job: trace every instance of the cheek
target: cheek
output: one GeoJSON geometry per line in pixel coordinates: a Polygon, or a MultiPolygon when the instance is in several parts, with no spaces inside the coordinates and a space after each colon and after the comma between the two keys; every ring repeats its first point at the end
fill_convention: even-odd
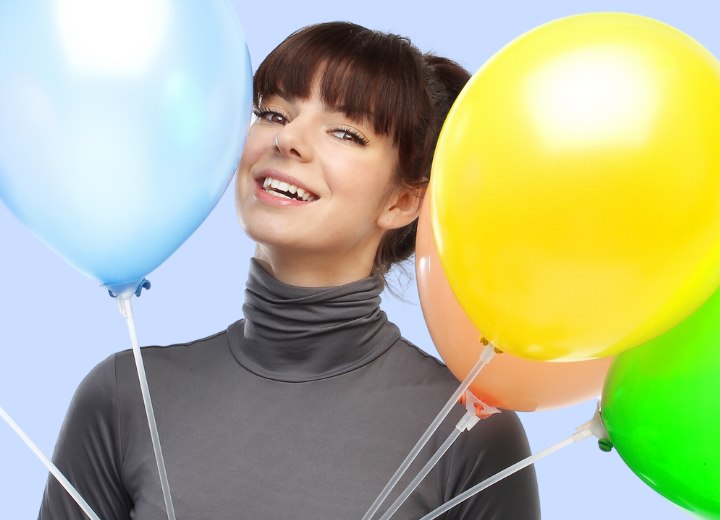
{"type": "Polygon", "coordinates": [[[353,197],[359,201],[363,207],[370,208],[374,210],[378,210],[384,206],[395,187],[394,177],[388,169],[368,166],[363,172],[362,176],[352,176],[351,181],[346,184],[345,188],[347,192],[353,194],[353,197]]]}
{"type": "Polygon", "coordinates": [[[379,152],[368,153],[364,152],[342,155],[335,152],[324,155],[332,159],[323,163],[325,171],[333,173],[328,176],[328,182],[334,184],[336,190],[357,194],[365,199],[373,199],[382,194],[387,193],[395,178],[393,157],[379,152]]]}
{"type": "Polygon", "coordinates": [[[241,209],[241,202],[245,200],[254,190],[254,183],[251,178],[250,171],[253,165],[257,163],[263,153],[258,143],[258,139],[252,139],[252,131],[248,137],[236,172],[235,187],[236,208],[239,216],[241,209]]]}
{"type": "Polygon", "coordinates": [[[260,147],[257,139],[252,140],[248,136],[238,168],[238,174],[240,175],[248,172],[249,168],[261,157],[261,147],[260,147]]]}

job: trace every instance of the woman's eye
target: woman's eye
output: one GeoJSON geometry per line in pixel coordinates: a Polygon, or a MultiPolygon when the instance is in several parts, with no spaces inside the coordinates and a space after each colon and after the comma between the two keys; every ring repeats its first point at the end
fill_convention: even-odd
{"type": "Polygon", "coordinates": [[[287,124],[287,117],[281,113],[277,111],[268,109],[261,108],[256,110],[255,108],[254,113],[257,118],[271,123],[283,125],[287,124]]]}
{"type": "Polygon", "coordinates": [[[352,129],[346,128],[338,128],[340,129],[333,130],[330,134],[341,140],[346,141],[352,142],[358,144],[364,145],[368,143],[368,139],[363,136],[358,132],[352,129]]]}

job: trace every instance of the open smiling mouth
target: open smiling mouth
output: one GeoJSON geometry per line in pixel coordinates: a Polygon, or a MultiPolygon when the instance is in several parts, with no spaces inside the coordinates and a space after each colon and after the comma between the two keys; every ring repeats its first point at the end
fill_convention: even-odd
{"type": "Polygon", "coordinates": [[[311,193],[292,184],[286,183],[270,177],[266,177],[263,182],[263,188],[266,192],[278,197],[294,200],[300,200],[310,202],[316,200],[316,197],[311,193]]]}

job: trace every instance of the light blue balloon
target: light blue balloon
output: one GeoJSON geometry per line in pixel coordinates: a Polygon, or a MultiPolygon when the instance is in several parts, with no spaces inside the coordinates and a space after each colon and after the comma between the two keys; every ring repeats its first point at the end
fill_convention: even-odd
{"type": "Polygon", "coordinates": [[[97,280],[117,294],[136,291],[145,276],[162,263],[203,222],[228,186],[240,157],[250,119],[252,76],[247,46],[235,11],[229,0],[0,0],[0,197],[19,220],[80,271],[97,280]]]}

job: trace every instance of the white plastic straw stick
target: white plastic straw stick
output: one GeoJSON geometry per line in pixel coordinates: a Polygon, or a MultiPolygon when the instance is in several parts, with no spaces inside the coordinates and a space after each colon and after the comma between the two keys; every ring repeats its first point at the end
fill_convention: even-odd
{"type": "Polygon", "coordinates": [[[495,354],[494,345],[490,344],[484,347],[476,364],[447,402],[400,466],[396,471],[380,494],[363,517],[362,520],[370,520],[375,514],[402,477],[419,453],[442,422],[457,403],[461,395],[466,391],[485,365],[490,362],[495,354]]]}
{"type": "Polygon", "coordinates": [[[120,311],[127,321],[131,339],[133,353],[140,384],[144,404],[153,447],[160,478],[161,486],[167,512],[168,520],[175,520],[175,513],[170,493],[170,489],[155,418],[144,366],[139,346],[130,297],[117,296],[120,311]]]}
{"type": "Polygon", "coordinates": [[[31,450],[63,487],[75,501],[85,514],[92,520],[100,520],[96,513],[92,509],[75,488],[60,471],[51,460],[47,458],[37,446],[25,433],[13,419],[8,415],[4,409],[0,405],[0,416],[31,450]]]}
{"type": "Polygon", "coordinates": [[[547,448],[520,461],[462,493],[423,517],[419,520],[431,520],[436,518],[457,505],[496,483],[558,450],[594,435],[588,422],[586,424],[580,427],[570,436],[554,445],[547,448]]]}
{"type": "Polygon", "coordinates": [[[437,463],[440,459],[452,445],[463,431],[454,428],[451,433],[443,444],[413,480],[405,489],[379,520],[389,520],[402,505],[421,482],[437,463]]]}
{"type": "Polygon", "coordinates": [[[383,515],[380,520],[389,520],[398,510],[420,483],[435,466],[457,439],[461,433],[471,430],[481,419],[476,410],[476,404],[482,405],[482,409],[487,413],[486,418],[495,413],[501,413],[498,409],[488,405],[475,397],[468,389],[465,393],[465,398],[466,414],[462,417],[448,437],[445,441],[428,462],[383,515]]]}

